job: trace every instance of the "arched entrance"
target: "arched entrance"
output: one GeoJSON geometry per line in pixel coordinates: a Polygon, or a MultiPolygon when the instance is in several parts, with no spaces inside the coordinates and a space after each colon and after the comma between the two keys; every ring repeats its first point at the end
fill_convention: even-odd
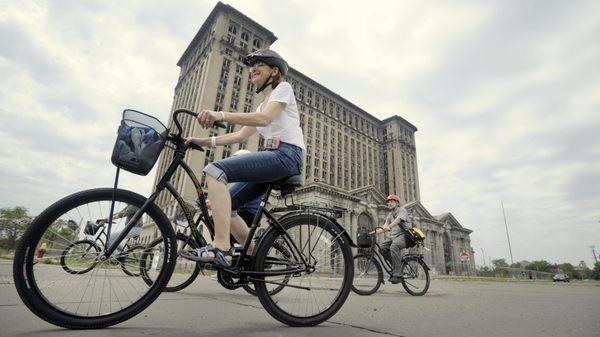
{"type": "Polygon", "coordinates": [[[444,256],[445,268],[446,274],[450,274],[450,273],[453,269],[452,250],[451,241],[450,237],[448,233],[444,233],[443,236],[443,246],[444,256]]]}
{"type": "Polygon", "coordinates": [[[372,231],[374,227],[372,219],[368,214],[363,212],[358,217],[358,221],[357,234],[359,233],[368,232],[372,231]]]}

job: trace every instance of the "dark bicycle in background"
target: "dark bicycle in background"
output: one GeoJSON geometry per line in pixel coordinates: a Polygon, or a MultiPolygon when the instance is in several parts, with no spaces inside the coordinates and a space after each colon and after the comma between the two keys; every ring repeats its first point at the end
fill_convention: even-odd
{"type": "MultiPolygon", "coordinates": [[[[53,324],[68,328],[101,328],[120,323],[138,314],[156,300],[171,278],[177,262],[179,249],[194,250],[205,243],[198,229],[200,222],[214,226],[206,205],[206,197],[196,176],[184,160],[189,149],[204,150],[199,145],[186,145],[179,117],[186,114],[185,125],[191,125],[198,114],[184,108],[173,112],[174,132],[170,132],[157,118],[132,110],[125,110],[111,159],[117,167],[114,187],[82,191],[59,200],[34,219],[20,241],[13,263],[15,286],[21,299],[34,314],[53,324]],[[89,257],[91,269],[83,273],[72,273],[55,264],[35,263],[35,253],[42,245],[47,247],[46,256],[58,256],[78,241],[77,235],[88,222],[106,218],[106,245],[89,257]],[[143,176],[149,173],[167,142],[174,151],[171,160],[149,198],[117,187],[120,168],[143,176]],[[165,214],[154,202],[164,190],[168,191],[184,212],[192,234],[176,236],[171,223],[165,214]],[[139,267],[139,273],[124,274],[118,266],[123,255],[118,249],[125,246],[134,227],[141,230],[136,242],[144,246],[143,254],[132,262],[139,267]],[[195,221],[188,206],[170,182],[173,175],[186,173],[194,183],[201,215],[195,221]],[[117,231],[113,226],[115,213],[127,208],[136,210],[117,231]]],[[[354,275],[351,248],[354,244],[349,235],[336,219],[317,209],[300,208],[276,219],[265,207],[272,190],[279,190],[282,196],[290,195],[301,182],[301,177],[297,174],[270,184],[253,219],[247,239],[233,258],[231,268],[216,268],[220,283],[230,289],[252,285],[262,305],[272,317],[289,326],[313,326],[326,321],[340,309],[348,297],[354,275]],[[247,252],[264,215],[269,225],[257,242],[252,255],[247,252]]],[[[88,243],[89,250],[95,250],[95,244],[88,243]]]]}
{"type": "MultiPolygon", "coordinates": [[[[64,249],[60,255],[60,264],[65,271],[72,274],[84,274],[94,269],[97,263],[101,252],[107,243],[107,230],[106,225],[107,219],[99,219],[95,221],[87,221],[83,228],[83,232],[77,235],[81,239],[70,244],[64,249]]],[[[118,265],[124,273],[130,276],[141,276],[140,258],[145,250],[146,246],[137,242],[139,235],[131,234],[127,237],[125,242],[118,249],[118,256],[112,261],[113,265],[118,265]]],[[[74,220],[70,219],[67,224],[72,228],[78,228],[80,227],[74,220]]],[[[54,254],[47,254],[50,257],[54,254]]]]}
{"type": "MultiPolygon", "coordinates": [[[[375,241],[374,231],[369,233],[365,232],[358,235],[357,244],[360,248],[358,254],[354,256],[354,278],[352,288],[354,292],[360,295],[370,295],[376,293],[384,281],[383,270],[391,277],[393,269],[392,262],[380,253],[382,247],[375,241]]],[[[400,268],[400,274],[401,284],[408,293],[413,296],[421,296],[425,294],[429,288],[430,283],[429,268],[425,262],[422,254],[407,254],[402,257],[400,268]]],[[[413,244],[412,248],[422,245],[422,239],[415,238],[412,242],[413,244]]]]}

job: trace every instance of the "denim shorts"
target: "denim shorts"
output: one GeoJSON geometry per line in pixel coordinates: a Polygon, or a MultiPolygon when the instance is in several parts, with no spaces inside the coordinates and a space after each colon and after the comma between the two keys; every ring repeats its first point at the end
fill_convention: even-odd
{"type": "Polygon", "coordinates": [[[246,208],[255,213],[262,198],[270,183],[292,175],[296,175],[302,172],[304,157],[304,150],[298,146],[281,142],[279,149],[272,149],[228,158],[214,162],[206,166],[203,171],[208,175],[224,183],[236,183],[229,190],[231,197],[232,217],[236,216],[236,210],[241,207],[246,208]]]}

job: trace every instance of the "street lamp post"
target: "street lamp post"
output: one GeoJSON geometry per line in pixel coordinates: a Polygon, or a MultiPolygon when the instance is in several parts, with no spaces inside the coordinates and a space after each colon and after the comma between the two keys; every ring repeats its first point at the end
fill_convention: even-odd
{"type": "Polygon", "coordinates": [[[502,200],[501,199],[501,203],[503,212],[505,226],[509,249],[511,260],[511,265],[514,263],[510,240],[507,224],[505,212],[502,200]]]}

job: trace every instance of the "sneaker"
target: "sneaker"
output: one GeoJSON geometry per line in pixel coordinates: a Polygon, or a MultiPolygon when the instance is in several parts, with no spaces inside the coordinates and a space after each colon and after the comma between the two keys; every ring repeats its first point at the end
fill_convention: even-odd
{"type": "Polygon", "coordinates": [[[391,278],[390,276],[389,282],[393,283],[391,284],[396,284],[401,282],[401,279],[400,278],[396,276],[392,276],[391,278]]]}

